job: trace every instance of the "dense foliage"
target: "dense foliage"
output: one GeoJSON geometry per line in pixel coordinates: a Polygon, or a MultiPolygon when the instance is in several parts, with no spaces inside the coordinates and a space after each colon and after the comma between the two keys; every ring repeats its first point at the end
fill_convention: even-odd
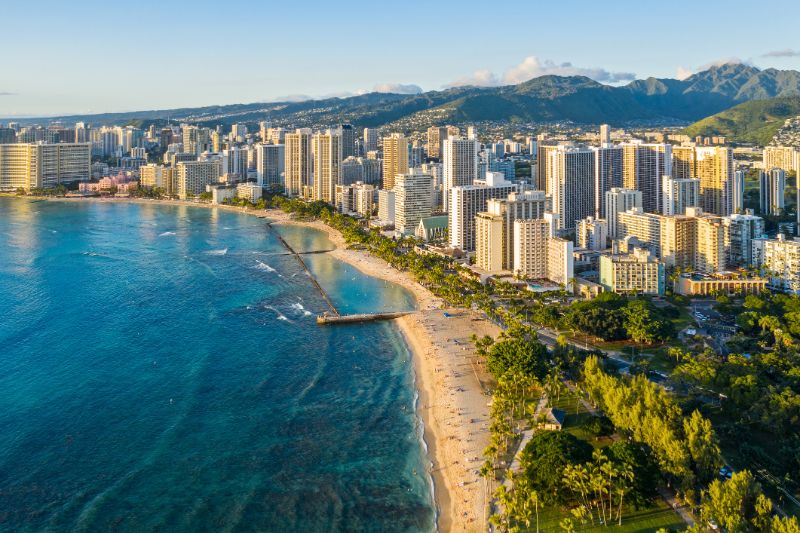
{"type": "Polygon", "coordinates": [[[577,301],[571,304],[564,315],[561,324],[566,328],[580,331],[607,341],[627,339],[650,344],[666,340],[673,334],[672,325],[664,311],[658,309],[649,301],[642,299],[627,299],[614,293],[603,293],[591,300],[577,301]]]}

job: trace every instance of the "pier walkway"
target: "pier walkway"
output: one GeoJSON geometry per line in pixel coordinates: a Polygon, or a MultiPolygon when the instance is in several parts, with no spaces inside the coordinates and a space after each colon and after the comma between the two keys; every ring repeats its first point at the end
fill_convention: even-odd
{"type": "Polygon", "coordinates": [[[358,323],[383,320],[390,320],[404,316],[414,311],[400,311],[398,312],[370,313],[361,314],[339,315],[340,314],[333,315],[325,313],[317,316],[317,325],[330,325],[350,323],[358,323]]]}

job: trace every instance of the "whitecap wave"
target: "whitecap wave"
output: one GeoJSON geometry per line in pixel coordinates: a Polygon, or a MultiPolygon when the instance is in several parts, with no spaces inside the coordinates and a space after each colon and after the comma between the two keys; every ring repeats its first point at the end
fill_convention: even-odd
{"type": "Polygon", "coordinates": [[[266,308],[264,309],[269,309],[276,313],[278,320],[281,320],[291,322],[286,316],[282,314],[279,310],[272,306],[266,305],[268,306],[263,306],[266,308]]]}
{"type": "Polygon", "coordinates": [[[257,260],[256,268],[260,270],[263,270],[267,272],[274,272],[277,270],[267,264],[257,260]]]}
{"type": "Polygon", "coordinates": [[[166,231],[160,234],[159,233],[159,237],[173,236],[176,235],[176,232],[172,231],[166,231]]]}
{"type": "Polygon", "coordinates": [[[209,250],[205,252],[206,255],[219,256],[223,256],[227,254],[228,250],[228,248],[223,248],[225,249],[209,250]]]}

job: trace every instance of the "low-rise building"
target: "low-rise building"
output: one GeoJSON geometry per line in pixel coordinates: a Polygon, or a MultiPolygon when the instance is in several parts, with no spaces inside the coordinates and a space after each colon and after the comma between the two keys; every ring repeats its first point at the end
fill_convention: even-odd
{"type": "Polygon", "coordinates": [[[240,183],[236,185],[236,194],[238,198],[245,200],[251,203],[257,203],[262,197],[264,188],[256,183],[248,182],[246,183],[240,183]]]}
{"type": "Polygon", "coordinates": [[[226,200],[231,200],[236,197],[237,190],[236,186],[223,184],[208,184],[205,191],[211,193],[211,200],[212,204],[217,205],[225,203],[226,200]]]}
{"type": "Polygon", "coordinates": [[[682,275],[675,281],[674,288],[675,293],[688,296],[700,295],[705,296],[720,294],[757,294],[767,289],[767,280],[763,278],[751,278],[741,277],[728,272],[710,276],[703,276],[687,274],[682,275]]]}
{"type": "Polygon", "coordinates": [[[664,293],[665,285],[665,270],[664,263],[659,261],[647,249],[636,249],[630,254],[608,254],[600,257],[600,270],[599,279],[600,283],[606,290],[620,294],[640,294],[659,295],[664,293]]]}
{"type": "Polygon", "coordinates": [[[415,235],[427,242],[436,242],[446,240],[448,225],[448,215],[440,215],[438,216],[432,216],[421,219],[417,228],[415,235]]]}

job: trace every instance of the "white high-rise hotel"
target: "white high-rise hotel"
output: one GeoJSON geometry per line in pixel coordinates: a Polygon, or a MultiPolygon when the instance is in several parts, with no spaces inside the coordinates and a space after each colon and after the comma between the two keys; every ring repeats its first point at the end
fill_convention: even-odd
{"type": "Polygon", "coordinates": [[[479,178],[478,155],[480,146],[477,140],[457,137],[446,138],[443,144],[443,184],[445,203],[445,211],[449,211],[449,192],[453,187],[471,185],[479,178]]]}
{"type": "Polygon", "coordinates": [[[394,188],[395,198],[395,228],[397,232],[404,234],[413,234],[421,219],[431,215],[431,198],[433,190],[432,176],[426,174],[411,172],[396,175],[394,188]]]}

